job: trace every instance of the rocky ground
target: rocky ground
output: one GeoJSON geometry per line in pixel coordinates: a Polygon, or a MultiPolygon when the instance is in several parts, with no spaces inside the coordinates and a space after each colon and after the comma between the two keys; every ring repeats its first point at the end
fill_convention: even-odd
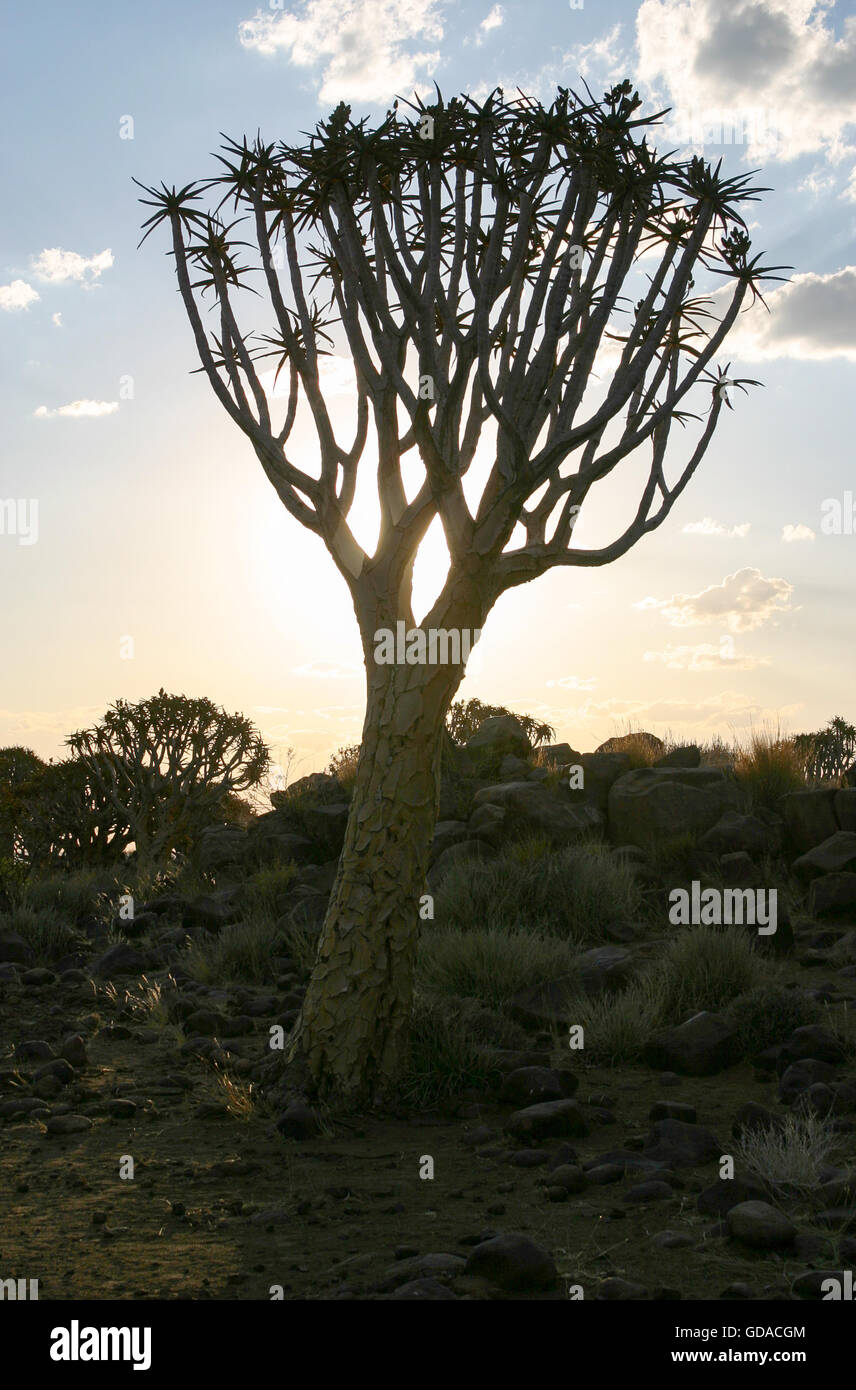
{"type": "MultiPolygon", "coordinates": [[[[128,918],[84,919],[77,947],[62,955],[0,919],[0,1276],[38,1279],[40,1298],[379,1299],[820,1299],[822,1280],[853,1268],[856,1249],[856,1050],[849,1020],[856,989],[855,833],[848,826],[856,791],[802,792],[777,814],[747,815],[719,773],[678,767],[664,776],[592,761],[588,802],[565,800],[530,767],[470,789],[469,814],[443,817],[434,851],[433,885],[469,839],[494,855],[511,821],[561,825],[554,844],[593,829],[610,832],[617,857],[636,866],[647,895],[663,894],[652,856],[651,827],[695,815],[700,873],[717,857],[719,878],[754,882],[771,847],[797,886],[768,958],[780,985],[818,1008],[816,1020],[793,1028],[774,1045],[742,1053],[728,1011],[707,1010],[653,1031],[638,1059],[608,1065],[568,1046],[567,980],[544,980],[511,1000],[517,1045],[492,1048],[489,1080],[444,1100],[379,1114],[335,1117],[282,1099],[270,1028],[293,1023],[307,977],[307,960],[279,953],[266,962],[262,981],[208,978],[188,967],[194,947],[241,920],[242,886],[225,872],[255,839],[280,863],[287,835],[291,857],[311,847],[278,908],[310,935],[322,915],[344,812],[329,796],[301,809],[300,829],[279,809],[247,831],[224,830],[208,837],[209,892],[159,891],[128,918]],[[748,1134],[786,1135],[793,1123],[822,1131],[826,1146],[806,1183],[791,1169],[778,1182],[728,1162],[748,1134]]],[[[579,977],[595,997],[615,998],[662,947],[663,928],[651,911],[643,923],[618,922],[580,957],[579,977]]]]}

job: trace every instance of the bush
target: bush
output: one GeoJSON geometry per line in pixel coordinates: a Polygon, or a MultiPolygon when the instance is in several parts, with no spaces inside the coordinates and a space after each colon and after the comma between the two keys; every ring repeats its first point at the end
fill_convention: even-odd
{"type": "Polygon", "coordinates": [[[331,775],[337,777],[345,792],[350,796],[355,783],[360,752],[360,744],[341,746],[333,756],[326,771],[331,775]]]}
{"type": "Polygon", "coordinates": [[[805,1112],[787,1114],[770,1127],[754,1127],[746,1130],[737,1145],[738,1155],[753,1176],[766,1186],[772,1196],[794,1193],[809,1193],[819,1186],[821,1181],[821,1167],[835,1146],[837,1137],[830,1120],[805,1112]]]}
{"type": "Polygon", "coordinates": [[[779,728],[766,725],[761,729],[752,731],[747,742],[736,746],[734,769],[737,780],[752,806],[774,809],[780,798],[789,793],[805,789],[804,759],[800,755],[793,739],[784,736],[779,728]]]}
{"type": "Polygon", "coordinates": [[[778,967],[754,952],[748,932],[700,927],[686,932],[670,943],[656,970],[663,990],[665,1016],[668,1022],[679,1023],[702,1009],[713,1012],[723,1011],[734,998],[769,982],[778,975],[778,967]]]}
{"type": "Polygon", "coordinates": [[[593,844],[538,856],[527,843],[509,848],[501,859],[453,865],[444,877],[435,898],[436,924],[464,930],[489,924],[498,931],[524,930],[580,942],[595,936],[612,920],[631,918],[639,911],[640,892],[631,868],[616,862],[604,846],[593,844]]]}
{"type": "Polygon", "coordinates": [[[515,719],[533,746],[553,740],[556,731],[549,723],[537,720],[534,716],[520,714],[505,707],[486,704],[474,698],[468,701],[460,700],[453,702],[447,715],[446,728],[455,745],[464,745],[488,717],[509,716],[515,719]]]}
{"type": "Polygon", "coordinates": [[[263,983],[270,981],[272,956],[285,953],[285,938],[271,916],[260,916],[254,920],[225,926],[214,939],[195,940],[187,954],[185,966],[191,976],[205,983],[222,983],[231,982],[263,983]]]}
{"type": "Polygon", "coordinates": [[[822,1012],[818,1003],[799,989],[788,989],[781,985],[762,984],[738,996],[728,1006],[727,1015],[737,1028],[743,1050],[748,1057],[785,1041],[797,1027],[818,1023],[822,1012]]]}
{"type": "Polygon", "coordinates": [[[574,999],[568,1011],[569,1024],[580,1024],[584,1030],[584,1055],[587,1060],[610,1066],[639,1061],[648,1038],[664,1022],[665,994],[662,979],[655,972],[630,982],[621,993],[590,996],[583,994],[574,999]]]}
{"type": "Polygon", "coordinates": [[[46,908],[36,909],[26,906],[20,906],[6,914],[0,915],[0,926],[20,934],[32,948],[38,965],[50,965],[61,957],[83,949],[88,944],[85,936],[70,922],[60,919],[54,910],[46,908]]]}
{"type": "Polygon", "coordinates": [[[249,911],[273,916],[277,915],[277,899],[290,888],[297,872],[296,863],[290,862],[285,864],[279,864],[260,869],[245,881],[243,890],[246,903],[249,911]]]}
{"type": "Polygon", "coordinates": [[[419,948],[418,975],[420,985],[428,992],[446,995],[472,996],[492,1006],[502,1005],[519,990],[571,972],[575,969],[575,952],[568,943],[523,931],[483,928],[464,932],[435,932],[423,935],[419,948]]]}
{"type": "Polygon", "coordinates": [[[400,1084],[400,1095],[406,1103],[422,1107],[472,1088],[484,1090],[499,1081],[500,1073],[480,1039],[468,1001],[417,997],[413,1011],[406,1063],[400,1084]]]}

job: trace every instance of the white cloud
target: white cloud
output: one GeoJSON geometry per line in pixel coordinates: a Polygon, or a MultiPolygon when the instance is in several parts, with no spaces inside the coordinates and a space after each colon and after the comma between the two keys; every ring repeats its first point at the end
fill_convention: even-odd
{"type": "Polygon", "coordinates": [[[731,632],[745,632],[757,629],[780,613],[793,612],[789,602],[794,587],[782,578],[765,578],[758,569],[745,568],[728,576],[718,585],[713,585],[695,595],[679,594],[663,600],[648,597],[633,605],[640,610],[659,610],[672,627],[688,627],[704,625],[712,622],[723,623],[731,632]]]}
{"type": "Polygon", "coordinates": [[[597,683],[595,677],[583,677],[573,675],[547,681],[547,687],[559,687],[571,690],[589,691],[594,689],[597,683]]]}
{"type": "Polygon", "coordinates": [[[809,527],[801,523],[796,525],[790,524],[786,524],[783,529],[782,540],[787,543],[810,541],[815,541],[815,532],[809,527]]]}
{"type": "Polygon", "coordinates": [[[505,16],[501,5],[496,4],[479,26],[479,30],[484,34],[502,26],[505,16]]]}
{"type": "Polygon", "coordinates": [[[673,107],[676,125],[719,120],[727,114],[747,118],[746,156],[751,161],[775,157],[786,161],[816,151],[835,161],[852,152],[846,142],[846,127],[856,121],[856,17],[843,17],[839,39],[828,21],[833,0],[698,0],[642,0],[636,20],[640,80],[663,94],[673,107]]]}
{"type": "Polygon", "coordinates": [[[40,406],[34,411],[35,418],[51,418],[57,416],[62,416],[70,418],[96,418],[116,413],[119,408],[119,402],[106,402],[83,399],[75,401],[55,409],[50,409],[45,406],[40,406]]]}
{"type": "Polygon", "coordinates": [[[360,675],[361,671],[353,665],[322,660],[313,660],[293,669],[292,674],[299,676],[333,680],[350,679],[360,675]]]}
{"type": "Polygon", "coordinates": [[[52,315],[52,323],[57,327],[62,327],[62,317],[61,312],[57,312],[52,315]]]}
{"type": "Polygon", "coordinates": [[[44,250],[32,260],[32,269],[39,278],[51,283],[62,283],[68,281],[90,284],[98,280],[102,272],[112,267],[115,261],[109,248],[89,258],[84,257],[77,253],[57,248],[50,248],[44,250]]]}
{"type": "Polygon", "coordinates": [[[335,102],[342,100],[385,101],[397,94],[409,94],[422,75],[429,76],[441,57],[437,50],[413,49],[414,41],[442,39],[441,0],[304,0],[299,9],[274,14],[257,11],[255,17],[239,24],[239,40],[244,47],[270,56],[281,49],[293,64],[311,69],[324,64],[317,95],[320,101],[335,102]]]}
{"type": "Polygon", "coordinates": [[[824,360],[839,357],[856,362],[856,265],[849,265],[838,271],[822,274],[811,272],[794,275],[788,283],[765,294],[769,312],[759,303],[742,314],[726,342],[730,354],[748,362],[782,358],[805,360],[824,360]]]}
{"type": "Polygon", "coordinates": [[[720,670],[750,670],[770,664],[767,660],[746,655],[739,655],[735,650],[732,636],[723,636],[718,646],[706,643],[691,645],[667,645],[663,651],[646,651],[642,659],[647,663],[661,662],[667,669],[700,672],[720,670]]]}
{"type": "Polygon", "coordinates": [[[702,521],[688,523],[682,528],[683,534],[689,534],[744,539],[751,527],[751,523],[743,523],[729,528],[709,517],[705,517],[702,521]]]}
{"type": "Polygon", "coordinates": [[[37,301],[40,297],[37,291],[25,281],[19,279],[13,281],[8,285],[0,286],[0,310],[8,312],[14,312],[28,308],[31,303],[37,301]]]}

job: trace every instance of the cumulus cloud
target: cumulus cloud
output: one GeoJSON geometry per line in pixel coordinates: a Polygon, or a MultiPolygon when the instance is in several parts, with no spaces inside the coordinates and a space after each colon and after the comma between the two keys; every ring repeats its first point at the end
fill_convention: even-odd
{"type": "Polygon", "coordinates": [[[759,303],[740,316],[728,340],[729,353],[748,362],[784,357],[805,360],[822,360],[840,357],[856,362],[856,265],[849,265],[838,271],[822,274],[811,272],[794,275],[788,283],[764,295],[769,312],[759,303]]]}
{"type": "Polygon", "coordinates": [[[8,312],[16,312],[28,308],[31,303],[37,301],[40,297],[37,291],[25,281],[19,279],[12,281],[9,285],[0,286],[0,310],[8,312]]]}
{"type": "Polygon", "coordinates": [[[683,534],[690,534],[743,539],[748,533],[751,527],[751,523],[743,523],[729,528],[709,517],[705,517],[702,521],[688,523],[682,528],[683,534]]]}
{"type": "Polygon", "coordinates": [[[818,151],[835,161],[852,152],[847,143],[847,126],[856,121],[856,17],[844,17],[838,39],[830,20],[831,0],[690,0],[642,0],[636,18],[639,78],[673,105],[676,128],[698,121],[714,125],[725,115],[746,118],[746,157],[752,161],[774,157],[787,160],[818,151]]]}
{"type": "Polygon", "coordinates": [[[694,595],[678,594],[662,600],[648,597],[633,605],[640,610],[658,610],[671,627],[701,626],[713,622],[723,623],[732,632],[747,632],[759,628],[779,614],[793,611],[791,607],[792,585],[782,578],[765,578],[757,568],[744,568],[726,577],[721,584],[711,586],[694,595]]]}
{"type": "Polygon", "coordinates": [[[72,418],[96,418],[113,414],[119,410],[119,402],[107,402],[84,399],[75,401],[55,409],[50,409],[43,405],[38,407],[34,412],[35,418],[52,418],[56,416],[62,416],[72,418]]]}
{"type": "Polygon", "coordinates": [[[62,317],[61,312],[57,312],[52,315],[52,323],[57,327],[62,327],[62,317]]]}
{"type": "Polygon", "coordinates": [[[646,651],[642,659],[647,663],[661,662],[667,669],[700,672],[723,670],[750,670],[770,664],[767,660],[737,653],[731,636],[723,636],[718,646],[706,643],[691,645],[667,645],[663,651],[646,651]]]}
{"type": "Polygon", "coordinates": [[[87,258],[78,253],[57,248],[50,248],[44,250],[32,260],[32,269],[39,278],[50,283],[61,283],[69,281],[90,285],[99,279],[102,273],[114,265],[114,258],[109,248],[91,257],[87,258]]]}
{"type": "Polygon", "coordinates": [[[491,9],[489,13],[479,26],[480,36],[477,42],[481,43],[483,35],[488,33],[497,28],[501,27],[504,22],[504,12],[501,5],[497,4],[491,9]]]}
{"type": "Polygon", "coordinates": [[[295,66],[321,69],[317,96],[320,101],[335,102],[342,100],[385,101],[397,94],[409,92],[423,75],[428,76],[440,60],[440,52],[413,47],[417,43],[442,39],[441,0],[305,0],[300,6],[286,12],[257,12],[254,17],[239,24],[239,40],[244,47],[268,55],[282,51],[295,66]]]}
{"type": "Polygon", "coordinates": [[[589,691],[594,689],[597,683],[595,677],[582,677],[574,675],[570,675],[554,680],[547,681],[547,687],[558,687],[571,690],[589,691]]]}
{"type": "Polygon", "coordinates": [[[313,660],[293,669],[293,674],[298,676],[337,680],[346,679],[351,679],[361,674],[357,667],[349,664],[323,660],[313,660]]]}
{"type": "Polygon", "coordinates": [[[783,527],[782,540],[787,543],[810,541],[815,541],[815,532],[809,527],[801,523],[799,524],[787,524],[783,527]]]}

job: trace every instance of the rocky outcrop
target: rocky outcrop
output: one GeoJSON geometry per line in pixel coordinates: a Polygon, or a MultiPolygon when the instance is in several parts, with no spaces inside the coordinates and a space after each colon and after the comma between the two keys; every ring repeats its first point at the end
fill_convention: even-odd
{"type": "Polygon", "coordinates": [[[740,810],[740,794],[737,786],[718,769],[708,768],[683,769],[663,768],[644,768],[627,772],[611,786],[608,801],[609,828],[614,844],[636,844],[644,848],[688,834],[704,834],[720,821],[726,810],[740,810]]]}

